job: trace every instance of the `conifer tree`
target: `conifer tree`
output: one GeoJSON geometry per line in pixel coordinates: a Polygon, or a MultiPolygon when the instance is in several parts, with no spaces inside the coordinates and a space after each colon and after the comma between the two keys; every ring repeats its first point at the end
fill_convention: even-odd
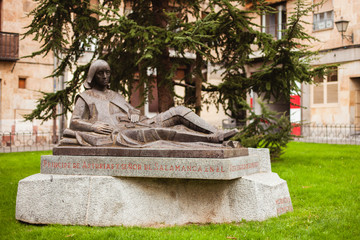
{"type": "Polygon", "coordinates": [[[174,84],[194,88],[197,95],[196,108],[200,109],[202,104],[222,104],[226,111],[236,117],[243,118],[243,101],[250,89],[258,93],[263,93],[266,101],[272,96],[278,99],[282,96],[289,98],[289,90],[297,90],[295,82],[310,82],[315,72],[309,65],[309,59],[314,53],[308,50],[300,41],[311,40],[311,37],[304,32],[301,17],[307,14],[312,9],[299,0],[295,11],[288,19],[287,28],[282,39],[276,40],[270,35],[261,32],[259,27],[252,23],[248,13],[260,14],[272,10],[260,1],[200,0],[133,0],[129,1],[117,0],[102,0],[99,5],[92,5],[90,0],[37,0],[38,5],[30,14],[33,18],[25,35],[43,43],[42,48],[30,56],[45,55],[52,52],[60,59],[60,63],[52,76],[59,76],[67,69],[74,71],[74,77],[67,84],[64,90],[53,93],[45,93],[35,110],[26,119],[31,120],[36,118],[46,120],[53,117],[55,106],[60,102],[65,108],[64,114],[71,109],[75,96],[85,77],[89,65],[80,65],[79,60],[84,53],[87,46],[96,45],[92,58],[101,58],[108,61],[112,69],[112,88],[128,96],[134,91],[135,81],[140,81],[137,85],[145,86],[144,93],[148,95],[155,79],[147,74],[148,69],[156,69],[159,100],[159,112],[163,111],[174,105],[174,84]],[[222,83],[216,87],[204,81],[201,71],[205,63],[217,64],[224,70],[222,83]],[[190,85],[172,81],[175,71],[179,65],[184,63],[192,65],[191,79],[196,79],[190,85]],[[246,73],[245,66],[253,63],[250,56],[255,49],[263,52],[263,65],[256,73],[250,76],[246,73]],[[185,59],[185,52],[195,53],[197,60],[185,59]],[[251,9],[241,10],[240,7],[250,2],[254,3],[251,9]],[[178,57],[170,59],[169,49],[174,50],[178,57]],[[124,6],[131,6],[131,14],[124,14],[124,6]],[[206,100],[201,102],[201,95],[206,95],[206,100]],[[139,76],[138,80],[134,77],[137,72],[139,76]]]}

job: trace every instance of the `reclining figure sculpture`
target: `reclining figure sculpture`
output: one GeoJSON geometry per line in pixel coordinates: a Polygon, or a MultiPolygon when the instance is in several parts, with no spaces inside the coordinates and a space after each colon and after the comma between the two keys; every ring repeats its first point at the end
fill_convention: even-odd
{"type": "Polygon", "coordinates": [[[174,107],[151,118],[141,115],[140,111],[129,104],[122,95],[109,89],[110,72],[110,68],[107,62],[103,60],[96,60],[90,66],[87,78],[84,84],[85,90],[76,97],[74,110],[70,123],[70,127],[64,131],[64,138],[60,141],[60,145],[104,146],[107,145],[115,145],[125,147],[142,147],[153,146],[157,144],[164,145],[180,145],[185,143],[210,145],[218,146],[226,140],[232,137],[238,132],[236,129],[228,131],[219,130],[202,119],[191,110],[183,106],[174,107]]]}

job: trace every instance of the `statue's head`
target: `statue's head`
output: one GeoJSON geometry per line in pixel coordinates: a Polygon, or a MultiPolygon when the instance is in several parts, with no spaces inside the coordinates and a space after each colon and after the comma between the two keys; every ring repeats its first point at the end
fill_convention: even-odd
{"type": "Polygon", "coordinates": [[[96,83],[97,85],[109,87],[110,81],[109,83],[110,77],[110,67],[108,63],[106,61],[98,59],[91,64],[88,73],[87,78],[84,84],[85,89],[90,89],[94,87],[96,83]]]}

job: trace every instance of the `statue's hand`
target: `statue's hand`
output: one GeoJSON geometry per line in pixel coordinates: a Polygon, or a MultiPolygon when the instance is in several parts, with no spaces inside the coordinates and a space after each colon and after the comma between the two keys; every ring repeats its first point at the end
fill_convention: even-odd
{"type": "Polygon", "coordinates": [[[131,114],[130,116],[130,120],[132,123],[136,123],[139,122],[140,116],[141,115],[135,114],[131,114]]]}
{"type": "Polygon", "coordinates": [[[92,126],[93,131],[97,133],[104,134],[110,134],[112,133],[114,129],[109,124],[101,122],[95,122],[92,126]]]}

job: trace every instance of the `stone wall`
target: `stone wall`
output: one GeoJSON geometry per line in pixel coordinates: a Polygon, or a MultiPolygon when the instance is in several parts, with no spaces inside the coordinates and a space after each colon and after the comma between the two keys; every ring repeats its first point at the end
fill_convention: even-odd
{"type": "MultiPolygon", "coordinates": [[[[0,131],[33,131],[35,129],[43,131],[51,131],[52,125],[52,121],[41,125],[40,121],[28,122],[23,122],[22,114],[29,114],[34,108],[37,100],[41,95],[38,91],[49,92],[53,91],[54,87],[53,78],[45,78],[50,75],[53,69],[53,56],[50,52],[46,57],[25,58],[21,58],[28,55],[40,49],[40,43],[33,41],[30,37],[22,40],[20,35],[19,50],[19,60],[15,62],[4,61],[0,61],[0,77],[1,81],[0,96],[1,107],[0,112],[0,131]],[[25,88],[19,88],[19,78],[25,79],[25,88]]],[[[5,1],[2,1],[2,12],[1,31],[21,34],[25,32],[24,27],[30,24],[31,20],[26,15],[36,6],[34,2],[29,0],[15,1],[5,1]]]]}

